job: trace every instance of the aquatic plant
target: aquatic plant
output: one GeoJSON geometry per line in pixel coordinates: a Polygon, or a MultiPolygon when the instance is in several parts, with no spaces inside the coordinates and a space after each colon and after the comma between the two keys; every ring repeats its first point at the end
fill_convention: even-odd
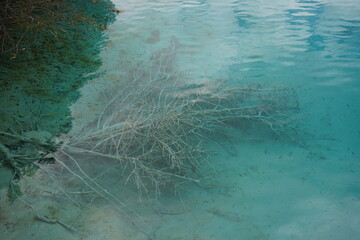
{"type": "Polygon", "coordinates": [[[10,181],[10,192],[18,187],[13,184],[18,181],[22,175],[36,172],[38,162],[53,162],[46,155],[56,150],[55,138],[62,133],[66,133],[71,127],[69,104],[77,99],[79,95],[77,91],[86,81],[96,76],[96,74],[89,74],[97,71],[101,63],[98,55],[104,42],[103,30],[114,18],[113,5],[109,0],[93,1],[68,0],[64,1],[5,0],[0,2],[0,106],[0,168],[9,174],[2,177],[1,186],[10,181]]]}

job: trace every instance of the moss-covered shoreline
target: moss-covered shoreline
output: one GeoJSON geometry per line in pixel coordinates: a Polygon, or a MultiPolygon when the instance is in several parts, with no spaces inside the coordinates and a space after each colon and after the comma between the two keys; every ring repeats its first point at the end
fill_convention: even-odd
{"type": "MultiPolygon", "coordinates": [[[[70,130],[71,124],[69,105],[79,97],[78,89],[90,79],[100,74],[98,70],[101,64],[99,53],[106,39],[103,33],[107,27],[115,18],[115,10],[113,4],[108,0],[91,1],[87,0],[73,0],[61,1],[57,0],[51,2],[47,9],[45,4],[27,15],[33,20],[15,19],[7,25],[14,42],[4,42],[9,45],[2,48],[0,56],[0,173],[0,188],[12,183],[22,175],[30,173],[36,168],[35,162],[42,161],[52,161],[45,156],[56,148],[55,137],[70,130]],[[16,42],[16,48],[12,45],[16,42]]],[[[22,4],[18,11],[26,12],[24,8],[25,1],[30,7],[32,0],[11,1],[13,5],[22,4]]],[[[7,21],[2,16],[1,22],[7,21]]],[[[0,35],[3,41],[6,36],[0,35]]]]}

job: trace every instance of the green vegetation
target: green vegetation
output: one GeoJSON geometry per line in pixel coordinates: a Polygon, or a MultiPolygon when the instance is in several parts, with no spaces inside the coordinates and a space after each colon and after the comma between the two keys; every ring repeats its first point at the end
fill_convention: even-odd
{"type": "Polygon", "coordinates": [[[86,0],[5,0],[0,2],[0,164],[0,168],[6,168],[12,171],[12,182],[24,174],[33,172],[36,161],[52,161],[46,155],[55,150],[58,145],[54,141],[55,137],[62,133],[66,133],[71,127],[70,111],[68,106],[79,97],[77,90],[88,80],[95,76],[101,62],[98,55],[104,43],[103,31],[115,18],[114,8],[111,2],[107,0],[92,1],[86,0]]]}

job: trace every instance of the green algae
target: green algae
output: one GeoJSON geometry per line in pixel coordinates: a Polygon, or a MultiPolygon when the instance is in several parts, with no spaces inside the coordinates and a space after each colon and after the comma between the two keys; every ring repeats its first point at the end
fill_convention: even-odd
{"type": "MultiPolygon", "coordinates": [[[[12,138],[0,133],[0,143],[12,155],[23,154],[27,157],[16,158],[16,162],[9,160],[7,155],[4,151],[0,151],[0,168],[9,169],[13,171],[12,178],[21,176],[20,172],[31,173],[29,169],[36,168],[35,161],[43,160],[47,161],[46,154],[55,150],[56,146],[53,142],[55,137],[70,130],[71,126],[71,121],[69,105],[79,97],[78,89],[88,81],[101,73],[95,74],[101,65],[99,54],[106,40],[103,29],[115,19],[112,3],[108,0],[96,1],[85,1],[69,0],[67,1],[58,1],[57,8],[48,11],[37,13],[37,17],[43,19],[35,26],[28,26],[28,31],[17,47],[16,52],[5,52],[0,55],[0,132],[13,134],[17,136],[25,136],[30,133],[34,135],[31,142],[12,138]],[[48,135],[44,145],[37,144],[45,131],[48,135]]],[[[5,174],[2,182],[10,181],[9,174],[5,174]]],[[[16,34],[20,34],[23,29],[19,28],[12,31],[16,34]]],[[[8,173],[7,169],[1,171],[8,173]]]]}

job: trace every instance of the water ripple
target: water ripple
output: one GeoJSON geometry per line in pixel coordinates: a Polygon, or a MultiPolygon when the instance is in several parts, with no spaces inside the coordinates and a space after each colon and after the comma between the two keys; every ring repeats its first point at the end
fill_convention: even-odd
{"type": "MultiPolygon", "coordinates": [[[[165,46],[171,37],[175,37],[179,43],[178,55],[180,67],[193,73],[195,77],[207,75],[212,75],[232,69],[232,65],[236,65],[236,69],[243,69],[232,74],[238,77],[276,75],[282,71],[288,71],[289,66],[298,66],[294,74],[299,75],[307,67],[307,74],[316,73],[329,70],[318,66],[327,66],[338,69],[336,77],[341,78],[342,74],[354,76],[360,65],[360,54],[359,50],[360,34],[360,7],[355,0],[338,1],[334,0],[305,1],[291,0],[277,0],[273,1],[257,0],[250,1],[244,0],[214,0],[210,1],[198,0],[178,1],[180,0],[154,1],[127,0],[116,3],[121,8],[126,10],[122,16],[121,25],[116,26],[112,34],[120,36],[127,35],[131,37],[123,37],[122,46],[128,48],[127,52],[144,56],[148,53],[160,46],[165,46]],[[147,41],[154,31],[159,31],[159,41],[147,41]],[[257,63],[266,63],[259,67],[257,63]],[[251,74],[256,70],[259,74],[251,74]]],[[[341,82],[359,81],[356,77],[341,82]]],[[[317,78],[320,83],[328,80],[322,79],[317,78]]]]}

